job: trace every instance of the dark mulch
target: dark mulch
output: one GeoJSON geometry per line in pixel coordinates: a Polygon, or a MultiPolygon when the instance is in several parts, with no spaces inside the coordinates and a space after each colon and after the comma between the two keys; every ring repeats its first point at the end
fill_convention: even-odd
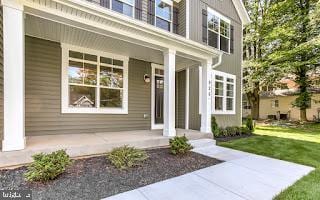
{"type": "Polygon", "coordinates": [[[26,171],[26,167],[22,167],[14,170],[4,170],[0,171],[0,189],[31,189],[33,192],[33,199],[61,199],[65,200],[70,199],[90,199],[90,200],[103,198],[153,183],[181,175],[203,168],[208,167],[222,162],[221,161],[191,152],[183,156],[176,156],[169,154],[169,149],[156,149],[152,150],[148,150],[149,159],[141,166],[122,171],[113,167],[110,162],[106,160],[105,156],[94,157],[77,160],[68,169],[65,173],[61,175],[55,180],[45,183],[29,183],[24,180],[23,175],[26,171]]]}
{"type": "Polygon", "coordinates": [[[253,137],[254,135],[255,134],[251,134],[249,135],[239,135],[235,136],[221,137],[215,137],[214,139],[218,142],[225,142],[234,140],[244,138],[253,137]]]}

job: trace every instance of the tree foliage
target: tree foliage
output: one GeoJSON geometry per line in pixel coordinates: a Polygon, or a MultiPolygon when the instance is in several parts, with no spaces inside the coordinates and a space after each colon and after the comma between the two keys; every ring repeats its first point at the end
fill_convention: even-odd
{"type": "MultiPolygon", "coordinates": [[[[301,120],[306,120],[306,110],[309,106],[312,95],[309,89],[320,81],[315,74],[320,72],[319,66],[320,62],[320,1],[316,0],[248,0],[244,3],[253,22],[245,29],[244,50],[244,84],[245,92],[252,104],[259,101],[259,97],[260,89],[264,86],[275,86],[280,79],[285,78],[293,79],[299,86],[299,95],[293,105],[300,108],[301,114],[300,113],[301,120]]],[[[254,112],[252,117],[256,117],[254,112]]]]}

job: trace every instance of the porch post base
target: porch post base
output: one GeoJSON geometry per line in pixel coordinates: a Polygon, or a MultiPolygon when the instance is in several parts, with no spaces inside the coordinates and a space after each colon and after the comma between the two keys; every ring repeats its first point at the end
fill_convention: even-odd
{"type": "Polygon", "coordinates": [[[26,140],[24,136],[23,139],[7,140],[3,140],[2,143],[2,151],[12,151],[21,150],[25,149],[26,144],[26,140]]]}
{"type": "Polygon", "coordinates": [[[176,130],[174,129],[164,129],[163,132],[163,136],[170,137],[175,137],[176,135],[176,130]]]}

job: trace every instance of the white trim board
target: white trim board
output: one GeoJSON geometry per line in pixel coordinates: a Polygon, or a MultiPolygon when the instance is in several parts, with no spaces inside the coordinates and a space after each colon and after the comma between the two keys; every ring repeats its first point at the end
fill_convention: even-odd
{"type": "Polygon", "coordinates": [[[164,66],[159,64],[151,63],[152,72],[151,75],[151,129],[154,130],[159,129],[163,129],[164,125],[162,124],[155,124],[155,117],[154,119],[155,111],[155,87],[154,89],[155,83],[155,69],[159,69],[164,70],[164,66]]]}
{"type": "MultiPolygon", "coordinates": [[[[102,114],[128,114],[128,67],[129,57],[114,54],[85,48],[62,43],[61,45],[62,51],[62,55],[61,78],[61,113],[69,113],[102,114]],[[114,59],[118,59],[123,61],[123,91],[122,108],[103,108],[99,107],[99,103],[100,95],[99,91],[96,91],[96,103],[97,107],[91,108],[79,108],[69,107],[69,87],[68,72],[69,50],[78,51],[84,53],[93,54],[98,56],[102,56],[114,59]]],[[[100,62],[98,59],[97,71],[99,70],[100,62]]],[[[99,79],[98,81],[97,86],[99,83],[99,79]]],[[[97,75],[97,80],[99,77],[97,75]]],[[[99,73],[99,71],[96,72],[99,73]]]]}

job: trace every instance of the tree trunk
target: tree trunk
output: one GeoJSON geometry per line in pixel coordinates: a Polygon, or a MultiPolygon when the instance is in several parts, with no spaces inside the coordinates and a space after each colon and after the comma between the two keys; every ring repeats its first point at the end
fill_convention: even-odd
{"type": "Polygon", "coordinates": [[[260,100],[259,89],[254,89],[254,91],[253,92],[247,93],[247,97],[249,101],[251,108],[251,115],[253,119],[257,120],[259,119],[260,111],[260,100]]]}

